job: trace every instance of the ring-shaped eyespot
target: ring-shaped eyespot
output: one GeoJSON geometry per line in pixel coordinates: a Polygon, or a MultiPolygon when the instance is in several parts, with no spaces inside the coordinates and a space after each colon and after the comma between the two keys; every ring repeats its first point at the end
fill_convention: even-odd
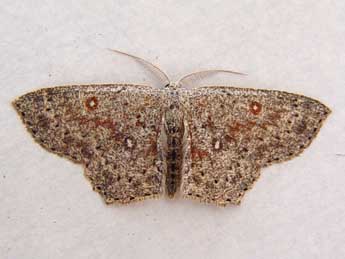
{"type": "Polygon", "coordinates": [[[96,109],[97,109],[97,108],[99,104],[98,99],[94,96],[90,97],[85,100],[85,106],[88,111],[92,111],[96,109]]]}
{"type": "Polygon", "coordinates": [[[254,115],[259,115],[261,113],[262,109],[262,104],[261,104],[258,102],[254,101],[250,103],[249,107],[249,111],[254,115]]]}

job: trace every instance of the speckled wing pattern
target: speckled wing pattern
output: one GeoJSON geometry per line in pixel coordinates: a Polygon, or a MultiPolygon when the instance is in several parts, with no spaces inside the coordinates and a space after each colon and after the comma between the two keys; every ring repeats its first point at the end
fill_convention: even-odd
{"type": "Polygon", "coordinates": [[[163,114],[164,92],[144,86],[116,84],[118,85],[103,85],[73,86],[46,88],[23,95],[14,101],[14,105],[30,133],[39,144],[49,151],[84,165],[86,177],[90,180],[94,190],[101,194],[106,203],[127,203],[148,198],[156,197],[163,193],[163,182],[164,166],[159,143],[163,114]]]}
{"type": "Polygon", "coordinates": [[[288,160],[300,154],[311,142],[318,132],[323,122],[331,111],[326,106],[315,100],[299,95],[279,91],[244,89],[228,87],[218,87],[203,87],[187,92],[185,104],[186,110],[186,122],[189,133],[185,145],[189,146],[184,155],[184,166],[182,172],[182,181],[181,192],[184,197],[196,199],[208,203],[212,203],[222,206],[229,204],[239,204],[245,192],[251,188],[260,175],[260,169],[271,164],[288,160]]]}
{"type": "Polygon", "coordinates": [[[271,164],[288,160],[300,154],[313,140],[330,111],[326,106],[315,100],[299,95],[278,91],[245,89],[219,86],[190,89],[179,88],[174,85],[169,85],[164,89],[155,89],[147,86],[120,84],[107,85],[70,86],[46,88],[23,95],[14,101],[14,105],[30,133],[39,144],[49,151],[84,165],[86,177],[90,180],[94,190],[101,194],[106,203],[119,203],[124,204],[149,198],[157,197],[165,193],[171,199],[179,192],[183,197],[223,206],[230,204],[239,204],[246,191],[251,188],[260,175],[260,169],[271,164]]]}

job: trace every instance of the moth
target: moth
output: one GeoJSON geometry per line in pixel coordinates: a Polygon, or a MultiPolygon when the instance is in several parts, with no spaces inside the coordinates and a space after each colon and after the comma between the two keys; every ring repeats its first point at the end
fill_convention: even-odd
{"type": "MultiPolygon", "coordinates": [[[[16,99],[13,104],[34,140],[47,150],[84,166],[85,175],[95,191],[99,193],[107,204],[117,203],[125,204],[146,199],[159,197],[165,194],[171,198],[178,196],[223,206],[230,204],[239,204],[247,190],[251,189],[255,181],[259,178],[261,169],[272,164],[286,161],[300,154],[308,147],[319,131],[322,124],[331,110],[318,101],[301,95],[271,90],[260,90],[222,86],[207,86],[192,88],[184,88],[182,83],[192,75],[188,75],[175,84],[167,83],[165,87],[158,89],[151,86],[128,84],[77,85],[46,88],[28,93],[16,99]]],[[[159,69],[147,61],[121,52],[117,52],[129,56],[159,72],[161,77],[169,82],[168,77],[159,69]]]]}

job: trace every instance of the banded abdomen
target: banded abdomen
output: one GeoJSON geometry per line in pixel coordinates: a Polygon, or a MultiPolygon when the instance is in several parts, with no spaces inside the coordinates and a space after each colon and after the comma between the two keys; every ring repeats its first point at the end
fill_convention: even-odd
{"type": "Polygon", "coordinates": [[[182,153],[182,140],[184,132],[183,123],[183,112],[180,106],[179,96],[177,90],[171,90],[170,97],[170,102],[165,114],[165,128],[167,135],[167,151],[166,156],[167,168],[167,172],[165,186],[166,192],[169,197],[172,198],[178,190],[180,186],[181,182],[182,153]]]}

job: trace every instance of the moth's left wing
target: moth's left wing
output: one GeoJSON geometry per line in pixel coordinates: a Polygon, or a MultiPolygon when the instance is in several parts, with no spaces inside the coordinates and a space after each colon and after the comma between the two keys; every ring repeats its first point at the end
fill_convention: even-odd
{"type": "Polygon", "coordinates": [[[300,95],[277,91],[246,89],[227,87],[205,87],[186,91],[186,115],[189,134],[184,144],[190,147],[186,149],[182,176],[182,193],[184,197],[197,199],[204,202],[217,204],[223,206],[229,204],[239,204],[246,190],[250,189],[260,174],[260,168],[275,163],[291,159],[301,153],[311,142],[318,132],[323,122],[331,111],[326,106],[315,100],[300,95]]]}
{"type": "Polygon", "coordinates": [[[160,135],[165,98],[162,91],[149,87],[136,85],[116,84],[118,85],[98,85],[57,87],[42,89],[21,96],[13,103],[27,128],[37,143],[47,150],[78,163],[84,164],[85,174],[90,181],[95,191],[101,194],[106,203],[126,203],[159,196],[163,191],[163,159],[160,150],[160,135]]]}

